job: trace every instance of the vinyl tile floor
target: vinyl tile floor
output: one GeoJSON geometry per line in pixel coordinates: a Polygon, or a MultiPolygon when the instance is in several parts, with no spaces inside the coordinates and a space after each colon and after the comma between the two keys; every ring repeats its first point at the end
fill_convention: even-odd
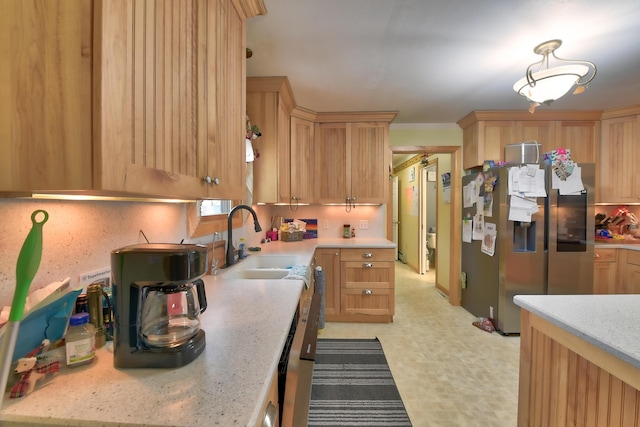
{"type": "Polygon", "coordinates": [[[327,322],[319,338],[379,338],[397,386],[414,427],[515,427],[517,423],[517,406],[520,338],[516,336],[504,337],[495,332],[490,334],[471,325],[476,318],[462,307],[452,306],[444,296],[435,286],[435,273],[431,271],[424,275],[419,274],[398,260],[396,264],[395,314],[393,323],[385,324],[327,322]]]}

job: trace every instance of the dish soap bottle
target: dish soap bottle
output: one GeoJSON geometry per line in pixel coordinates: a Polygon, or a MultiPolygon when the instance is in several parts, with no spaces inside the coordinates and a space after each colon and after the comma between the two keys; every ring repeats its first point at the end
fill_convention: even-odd
{"type": "Polygon", "coordinates": [[[93,324],[89,323],[89,313],[83,312],[74,314],[70,318],[69,327],[65,336],[66,360],[67,366],[72,367],[89,363],[95,358],[95,328],[93,324]]]}

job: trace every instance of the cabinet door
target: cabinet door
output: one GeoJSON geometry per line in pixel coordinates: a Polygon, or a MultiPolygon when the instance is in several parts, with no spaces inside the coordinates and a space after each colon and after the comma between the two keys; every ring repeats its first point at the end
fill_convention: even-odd
{"type": "Polygon", "coordinates": [[[322,266],[325,273],[325,318],[327,321],[334,320],[338,320],[337,318],[340,314],[340,292],[341,288],[340,279],[340,249],[334,248],[318,248],[315,252],[315,257],[317,265],[322,266]]]}
{"type": "Polygon", "coordinates": [[[347,197],[349,197],[347,188],[351,189],[348,181],[347,168],[347,123],[315,123],[315,140],[314,144],[315,162],[320,167],[320,171],[316,172],[315,185],[315,191],[316,201],[321,204],[341,203],[345,203],[347,197]]]}
{"type": "Polygon", "coordinates": [[[633,250],[624,250],[626,257],[624,285],[627,293],[640,293],[640,252],[633,250]]]}
{"type": "Polygon", "coordinates": [[[600,150],[599,197],[599,202],[622,203],[638,203],[640,199],[640,181],[635,173],[637,169],[640,156],[640,114],[602,120],[602,138],[600,150]]]}
{"type": "Polygon", "coordinates": [[[556,143],[557,147],[567,148],[571,150],[571,154],[572,160],[578,163],[596,163],[599,161],[600,139],[600,126],[598,122],[594,121],[558,121],[556,124],[556,143]]]}
{"type": "Polygon", "coordinates": [[[211,41],[206,38],[206,25],[215,25],[216,10],[213,3],[192,1],[173,0],[165,2],[149,1],[144,3],[119,1],[98,2],[100,9],[96,10],[101,31],[96,36],[94,76],[99,76],[99,89],[96,95],[97,119],[95,126],[100,149],[96,153],[96,189],[163,196],[202,197],[207,196],[207,187],[203,180],[207,171],[206,150],[214,135],[209,131],[216,128],[215,105],[208,105],[207,100],[216,100],[215,85],[198,86],[207,81],[204,75],[208,69],[207,49],[212,49],[211,41]]]}
{"type": "MultiPolygon", "coordinates": [[[[290,171],[291,203],[294,204],[298,203],[309,204],[314,202],[313,190],[314,180],[314,158],[313,154],[314,144],[314,122],[296,117],[291,117],[290,154],[291,164],[290,171]]],[[[324,166],[319,165],[321,169],[324,166]]]]}
{"type": "Polygon", "coordinates": [[[535,141],[541,144],[540,153],[540,158],[542,158],[542,154],[556,148],[555,121],[518,121],[516,124],[516,140],[512,142],[520,142],[535,141]]]}
{"type": "Polygon", "coordinates": [[[616,293],[617,280],[617,260],[616,253],[617,249],[595,249],[594,252],[594,294],[611,294],[616,293]]]}
{"type": "MultiPolygon", "coordinates": [[[[203,101],[207,108],[207,124],[201,130],[206,131],[207,143],[207,158],[206,175],[218,178],[219,184],[209,185],[207,196],[218,199],[245,199],[246,189],[246,98],[246,73],[245,58],[246,42],[245,38],[246,24],[237,7],[242,8],[242,5],[232,2],[212,0],[197,0],[198,7],[206,8],[207,17],[206,30],[208,35],[206,61],[197,61],[204,66],[199,72],[200,81],[206,89],[207,97],[203,101]]],[[[198,11],[198,15],[204,12],[198,11]]]]}
{"type": "Polygon", "coordinates": [[[504,160],[504,148],[506,144],[521,142],[516,139],[516,130],[514,121],[480,121],[475,123],[464,129],[463,134],[463,165],[464,169],[474,168],[483,164],[485,160],[490,160],[499,161],[504,160]]]}
{"type": "Polygon", "coordinates": [[[3,1],[0,19],[3,35],[0,39],[0,141],[0,191],[19,192],[69,190],[85,190],[92,186],[92,78],[92,3],[85,1],[50,0],[43,2],[30,2],[19,0],[3,1]]]}
{"type": "Polygon", "coordinates": [[[254,162],[254,202],[261,203],[289,203],[289,172],[290,168],[289,151],[289,115],[283,104],[278,92],[271,91],[247,92],[247,114],[253,124],[259,127],[262,136],[253,141],[254,148],[259,155],[254,162]]]}
{"type": "Polygon", "coordinates": [[[347,178],[351,183],[349,195],[354,203],[386,203],[388,194],[389,157],[388,128],[388,123],[353,123],[349,125],[351,129],[350,149],[348,162],[350,166],[347,171],[347,178]]]}

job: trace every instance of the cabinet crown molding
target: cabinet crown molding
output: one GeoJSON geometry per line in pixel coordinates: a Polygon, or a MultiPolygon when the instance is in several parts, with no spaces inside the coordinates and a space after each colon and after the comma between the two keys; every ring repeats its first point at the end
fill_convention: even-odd
{"type": "Polygon", "coordinates": [[[319,123],[330,123],[334,122],[338,123],[351,122],[351,123],[358,122],[392,122],[395,118],[398,112],[394,111],[385,112],[383,111],[360,111],[358,112],[320,112],[316,113],[316,121],[319,123]]]}
{"type": "Polygon", "coordinates": [[[615,118],[634,115],[640,115],[640,105],[633,106],[629,106],[606,110],[602,114],[602,119],[606,119],[615,118]]]}
{"type": "Polygon", "coordinates": [[[269,77],[248,77],[246,80],[246,89],[247,93],[268,92],[278,93],[283,103],[288,114],[296,107],[296,102],[288,78],[285,76],[271,76],[269,77]]]}
{"type": "Polygon", "coordinates": [[[267,15],[267,10],[263,0],[231,0],[236,10],[242,19],[248,19],[254,17],[258,15],[267,15]]]}
{"type": "Polygon", "coordinates": [[[473,111],[458,121],[457,124],[463,129],[479,121],[502,121],[506,120],[529,121],[542,121],[549,120],[560,121],[568,120],[572,121],[595,120],[600,120],[602,115],[602,110],[586,110],[582,111],[578,110],[537,111],[533,115],[527,111],[513,110],[496,110],[492,111],[486,110],[479,110],[473,111]]]}

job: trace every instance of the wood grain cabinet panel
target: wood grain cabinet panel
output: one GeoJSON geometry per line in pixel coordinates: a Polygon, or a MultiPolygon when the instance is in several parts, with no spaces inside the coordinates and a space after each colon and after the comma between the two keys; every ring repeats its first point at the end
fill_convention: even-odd
{"type": "Polygon", "coordinates": [[[314,254],[316,264],[322,267],[325,274],[325,320],[330,321],[339,317],[340,313],[340,249],[336,248],[317,248],[314,254]]]}
{"type": "Polygon", "coordinates": [[[527,311],[522,309],[521,347],[518,416],[518,427],[615,426],[637,426],[640,409],[640,376],[637,368],[527,311]]]}
{"type": "Polygon", "coordinates": [[[574,161],[585,163],[597,163],[600,146],[600,111],[536,111],[533,115],[523,111],[474,111],[457,122],[463,130],[463,168],[469,169],[481,166],[485,160],[504,161],[504,149],[506,145],[522,142],[535,141],[541,144],[541,154],[560,147],[570,148],[574,161]]]}
{"type": "Polygon", "coordinates": [[[200,197],[231,198],[244,189],[245,176],[244,115],[244,52],[245,10],[241,14],[232,2],[209,0],[130,1],[118,0],[100,2],[51,0],[36,8],[31,2],[8,1],[0,23],[14,29],[0,43],[4,62],[2,84],[9,96],[0,101],[0,113],[12,119],[0,122],[0,134],[7,143],[0,165],[0,192],[81,192],[168,197],[196,198],[200,197]],[[34,46],[29,54],[20,46],[34,46]]]}
{"type": "Polygon", "coordinates": [[[395,264],[394,260],[395,253],[393,249],[370,248],[318,248],[315,253],[317,264],[323,266],[326,281],[325,292],[325,320],[341,322],[392,322],[395,309],[395,264]]]}
{"type": "Polygon", "coordinates": [[[380,316],[383,320],[392,319],[394,312],[394,278],[395,266],[394,262],[380,261],[341,261],[341,313],[345,316],[353,315],[372,316],[380,316]]]}
{"type": "Polygon", "coordinates": [[[637,175],[638,161],[640,157],[640,107],[635,108],[623,109],[603,114],[602,129],[601,159],[600,164],[598,201],[605,203],[640,203],[640,180],[637,175]]]}
{"type": "Polygon", "coordinates": [[[254,162],[254,203],[290,203],[290,115],[295,103],[287,77],[253,77],[247,79],[247,112],[252,124],[258,126],[262,136],[253,141],[254,146],[259,156],[254,162]]]}
{"type": "Polygon", "coordinates": [[[625,259],[624,270],[624,285],[626,293],[640,293],[640,251],[630,250],[624,250],[625,259]]]}
{"type": "Polygon", "coordinates": [[[570,149],[573,161],[579,163],[598,163],[599,159],[600,143],[600,120],[585,120],[581,121],[577,120],[575,121],[557,121],[555,125],[556,134],[555,141],[555,146],[544,150],[545,152],[558,147],[570,149]]]}
{"type": "Polygon", "coordinates": [[[388,179],[391,161],[389,146],[389,123],[395,118],[396,112],[361,112],[359,113],[317,113],[315,127],[315,197],[316,202],[322,204],[378,204],[387,203],[389,194],[388,179]]]}
{"type": "Polygon", "coordinates": [[[310,118],[316,114],[298,107],[293,110],[291,118],[290,153],[290,203],[294,206],[301,204],[310,204],[315,202],[314,187],[315,178],[314,171],[314,121],[310,118]]]}
{"type": "Polygon", "coordinates": [[[617,277],[617,253],[618,249],[601,249],[599,248],[594,250],[594,294],[610,294],[617,293],[618,284],[617,277]]]}
{"type": "Polygon", "coordinates": [[[349,153],[348,136],[346,123],[315,123],[315,134],[314,151],[317,179],[315,179],[315,199],[319,204],[345,203],[349,193],[347,185],[348,179],[348,165],[350,161],[349,153]]]}

